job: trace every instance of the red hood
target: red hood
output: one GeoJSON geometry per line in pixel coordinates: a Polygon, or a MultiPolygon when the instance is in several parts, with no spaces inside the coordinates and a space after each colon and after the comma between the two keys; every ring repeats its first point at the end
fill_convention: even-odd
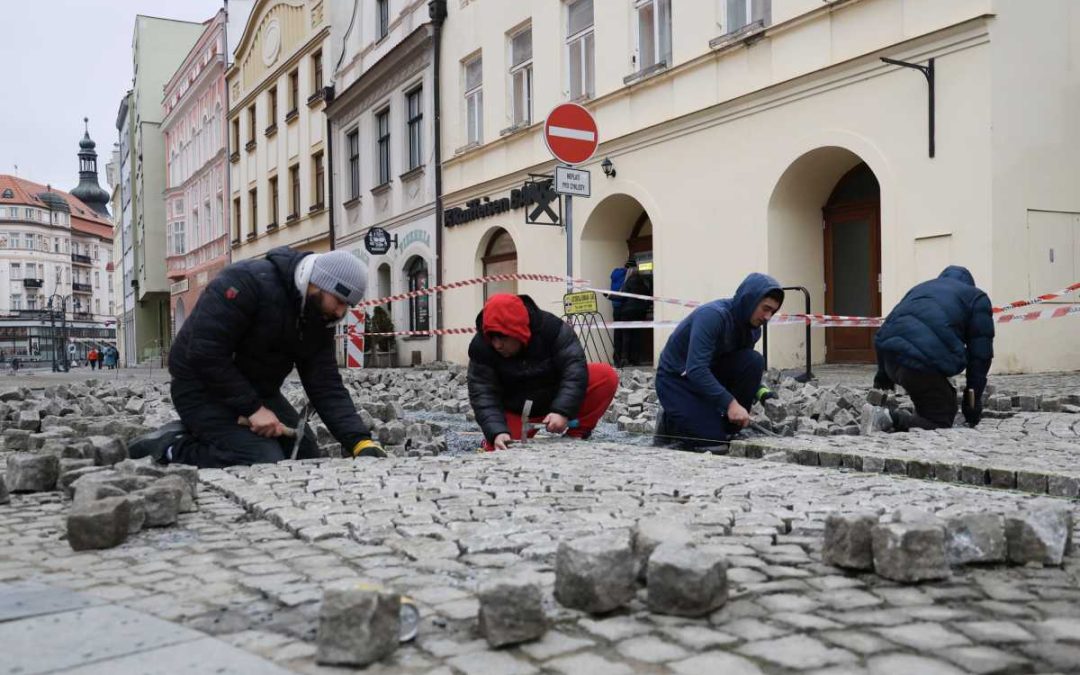
{"type": "Polygon", "coordinates": [[[496,294],[491,297],[484,306],[483,315],[483,332],[486,340],[490,333],[499,333],[516,339],[527,345],[531,338],[529,313],[523,301],[518,296],[509,294],[496,294]]]}

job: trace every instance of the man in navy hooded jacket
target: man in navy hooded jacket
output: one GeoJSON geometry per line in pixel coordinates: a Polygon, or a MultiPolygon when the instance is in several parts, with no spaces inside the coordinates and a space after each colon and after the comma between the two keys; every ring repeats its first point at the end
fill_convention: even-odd
{"type": "Polygon", "coordinates": [[[753,349],[761,334],[761,330],[783,303],[784,293],[774,277],[752,272],[739,286],[733,298],[715,300],[697,308],[677,326],[661,354],[656,377],[656,389],[664,413],[657,429],[657,441],[676,440],[684,447],[704,446],[722,443],[750,423],[749,409],[760,392],[771,393],[760,385],[765,366],[763,356],[753,349]]]}
{"type": "Polygon", "coordinates": [[[993,356],[994,327],[991,302],[985,292],[976,287],[972,274],[965,267],[949,266],[935,279],[918,284],[909,291],[889,315],[874,339],[879,367],[873,385],[880,389],[892,389],[897,382],[904,388],[914,402],[915,414],[896,410],[890,413],[893,430],[904,431],[914,427],[927,429],[952,427],[957,411],[956,393],[948,378],[966,370],[966,386],[961,410],[968,424],[974,428],[981,419],[982,397],[993,356]]]}

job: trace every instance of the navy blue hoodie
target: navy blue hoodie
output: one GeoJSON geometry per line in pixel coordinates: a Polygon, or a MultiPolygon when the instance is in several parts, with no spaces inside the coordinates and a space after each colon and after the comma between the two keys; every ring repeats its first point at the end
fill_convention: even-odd
{"type": "Polygon", "coordinates": [[[725,411],[734,397],[713,375],[712,366],[728,353],[753,347],[760,337],[761,329],[752,327],[750,321],[758,305],[771,291],[783,292],[775,279],[765,274],[751,273],[740,284],[733,298],[715,300],[698,307],[678,325],[662,351],[658,367],[658,374],[686,378],[700,395],[714,402],[720,411],[725,411]]]}
{"type": "Polygon", "coordinates": [[[991,302],[986,293],[976,287],[971,273],[965,267],[949,266],[935,279],[921,283],[912,288],[890,313],[875,338],[880,372],[885,358],[906,367],[923,372],[935,372],[951,378],[966,369],[968,388],[974,389],[977,397],[981,396],[993,356],[994,327],[991,302]]]}

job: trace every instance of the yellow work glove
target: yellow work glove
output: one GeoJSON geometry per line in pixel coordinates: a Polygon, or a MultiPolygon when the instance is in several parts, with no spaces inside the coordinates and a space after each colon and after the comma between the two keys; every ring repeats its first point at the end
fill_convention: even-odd
{"type": "Polygon", "coordinates": [[[388,455],[382,447],[374,441],[367,439],[357,443],[352,450],[352,455],[354,458],[359,457],[369,457],[386,458],[388,455]]]}

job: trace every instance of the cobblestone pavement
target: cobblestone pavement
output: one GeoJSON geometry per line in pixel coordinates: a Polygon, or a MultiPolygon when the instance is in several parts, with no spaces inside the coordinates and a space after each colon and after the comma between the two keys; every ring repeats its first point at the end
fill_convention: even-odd
{"type": "MultiPolygon", "coordinates": [[[[315,634],[323,587],[342,580],[363,580],[384,584],[414,597],[424,615],[418,639],[366,672],[439,673],[769,673],[1015,673],[1080,672],[1080,556],[1069,554],[1063,567],[956,567],[948,580],[907,586],[825,565],[820,558],[825,517],[835,510],[915,506],[944,515],[973,511],[1005,511],[1043,500],[1073,504],[1080,473],[1080,415],[1062,413],[1020,412],[967,429],[900,435],[758,438],[732,445],[730,457],[639,447],[640,438],[606,428],[593,442],[542,441],[501,453],[358,461],[329,459],[201,472],[198,512],[182,514],[177,527],[145,530],[115,549],[74,553],[64,539],[67,502],[60,493],[16,494],[0,510],[0,585],[29,581],[69,590],[198,631],[295,672],[350,672],[315,665],[315,634]],[[560,540],[633,526],[639,519],[657,515],[684,521],[700,540],[723,550],[729,563],[730,599],[723,608],[702,620],[667,617],[648,613],[643,589],[626,609],[598,618],[559,606],[552,598],[554,554],[560,540]],[[539,642],[494,651],[479,637],[477,585],[501,571],[526,568],[541,575],[553,629],[539,642]]],[[[990,378],[1000,391],[1062,397],[1080,393],[1080,373],[990,378]]],[[[822,382],[866,385],[872,374],[867,368],[821,369],[822,382]]]]}
{"type": "Polygon", "coordinates": [[[0,510],[0,581],[30,579],[77,590],[201,630],[299,672],[334,672],[314,666],[314,635],[321,588],[331,581],[357,578],[389,585],[416,598],[424,617],[419,639],[368,672],[512,673],[743,672],[921,673],[1070,671],[1080,668],[1080,558],[1069,556],[1063,568],[962,568],[946,581],[903,587],[869,574],[849,574],[820,562],[822,524],[828,512],[862,506],[886,509],[909,505],[943,513],[1011,509],[1035,499],[1023,494],[813,467],[602,444],[554,442],[497,454],[374,461],[324,460],[201,472],[210,489],[200,491],[200,512],[182,516],[179,529],[145,531],[112,551],[73,553],[61,539],[63,506],[58,494],[19,496],[0,510]],[[493,652],[476,634],[476,583],[507,567],[539,571],[551,596],[554,552],[560,539],[632,526],[638,518],[659,514],[686,521],[699,538],[727,552],[732,590],[728,605],[704,620],[654,616],[645,609],[643,591],[627,610],[599,619],[549,603],[554,629],[540,642],[493,652]]]}

